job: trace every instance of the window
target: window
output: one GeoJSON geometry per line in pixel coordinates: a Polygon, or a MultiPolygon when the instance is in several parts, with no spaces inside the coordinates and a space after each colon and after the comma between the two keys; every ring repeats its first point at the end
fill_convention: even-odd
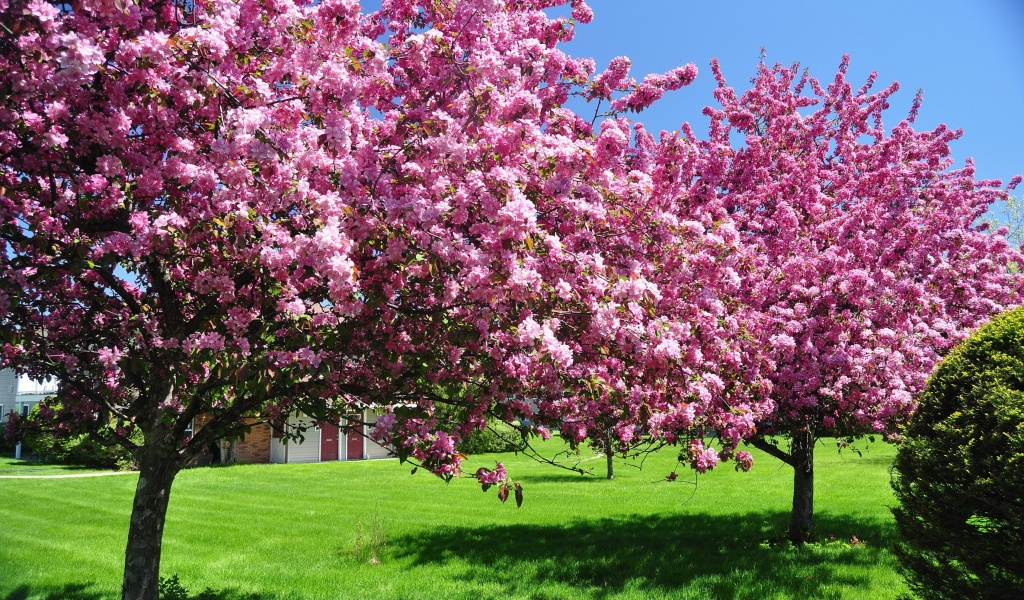
{"type": "Polygon", "coordinates": [[[186,428],[183,435],[183,440],[186,441],[190,440],[194,434],[194,419],[189,422],[186,428]]]}

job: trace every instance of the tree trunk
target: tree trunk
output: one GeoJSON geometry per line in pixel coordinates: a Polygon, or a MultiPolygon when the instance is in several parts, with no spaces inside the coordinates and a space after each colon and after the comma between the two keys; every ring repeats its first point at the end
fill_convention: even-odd
{"type": "Polygon", "coordinates": [[[614,477],[613,460],[613,447],[612,443],[613,435],[611,429],[606,432],[605,451],[607,470],[607,479],[611,481],[614,477]]]}
{"type": "Polygon", "coordinates": [[[813,461],[814,441],[813,432],[809,428],[805,430],[799,430],[792,433],[790,452],[794,469],[794,483],[792,509],[788,537],[795,545],[814,540],[813,511],[813,461]]]}
{"type": "Polygon", "coordinates": [[[182,464],[173,452],[163,452],[158,448],[143,447],[139,457],[140,472],[133,504],[128,533],[122,591],[122,600],[157,600],[160,563],[163,531],[172,483],[182,464]]]}

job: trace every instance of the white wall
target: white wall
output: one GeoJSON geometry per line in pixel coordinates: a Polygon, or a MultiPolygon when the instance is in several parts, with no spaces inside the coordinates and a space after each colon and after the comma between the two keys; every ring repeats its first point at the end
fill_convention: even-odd
{"type": "MultiPolygon", "coordinates": [[[[316,462],[320,459],[320,439],[321,431],[317,428],[306,428],[304,441],[300,443],[294,441],[284,444],[281,439],[272,438],[270,444],[270,463],[281,463],[316,462]]],[[[364,442],[364,457],[370,459],[378,459],[391,457],[392,453],[387,447],[383,447],[367,437],[364,442]]],[[[288,426],[293,428],[304,422],[308,426],[312,424],[312,419],[303,415],[294,415],[288,419],[288,426]]],[[[339,456],[341,460],[345,460],[345,455],[347,434],[342,429],[339,433],[340,443],[339,456]]],[[[376,422],[377,413],[371,410],[367,410],[364,417],[367,421],[366,432],[372,431],[372,424],[376,422]]]]}
{"type": "Polygon", "coordinates": [[[312,427],[313,421],[307,417],[294,415],[289,418],[288,424],[291,429],[304,424],[307,428],[303,434],[304,440],[300,443],[296,441],[289,441],[287,451],[287,462],[291,463],[310,462],[315,462],[319,461],[320,455],[320,429],[317,427],[312,427]]]}
{"type": "MultiPolygon", "coordinates": [[[[389,458],[392,454],[389,448],[382,446],[368,437],[365,442],[366,457],[369,459],[389,458]]],[[[371,433],[379,413],[368,409],[365,413],[365,419],[367,423],[365,432],[367,436],[371,433]]]]}
{"type": "Polygon", "coordinates": [[[13,370],[5,369],[0,371],[0,421],[5,420],[8,412],[16,410],[15,406],[18,382],[18,378],[16,374],[13,370]]]}
{"type": "Polygon", "coordinates": [[[286,463],[288,454],[287,455],[288,446],[282,443],[282,439],[272,437],[270,444],[270,463],[286,463]]]}
{"type": "Polygon", "coordinates": [[[12,411],[19,414],[23,414],[23,407],[30,408],[47,397],[56,393],[57,386],[55,382],[36,382],[24,376],[19,377],[13,369],[0,370],[0,421],[6,420],[6,415],[12,411]]]}
{"type": "MultiPolygon", "coordinates": [[[[57,392],[57,381],[49,381],[41,382],[35,381],[25,376],[17,377],[15,384],[16,394],[14,401],[10,406],[4,400],[4,413],[13,410],[19,414],[26,414],[26,409],[30,410],[35,405],[46,398],[53,395],[57,392]]],[[[0,382],[0,392],[6,392],[10,386],[5,382],[0,382]]],[[[13,371],[3,371],[13,375],[13,371]]]]}

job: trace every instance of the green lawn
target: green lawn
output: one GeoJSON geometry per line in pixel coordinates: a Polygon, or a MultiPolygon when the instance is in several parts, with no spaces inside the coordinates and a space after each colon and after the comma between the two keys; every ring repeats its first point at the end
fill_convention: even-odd
{"type": "MultiPolygon", "coordinates": [[[[470,479],[446,485],[423,471],[413,476],[395,460],[303,465],[256,465],[195,469],[181,473],[174,487],[165,534],[162,575],[179,574],[181,583],[196,593],[209,585],[225,599],[365,598],[369,599],[590,598],[611,599],[720,598],[893,598],[906,591],[888,548],[894,536],[887,468],[895,450],[883,444],[871,444],[862,456],[824,444],[817,451],[817,525],[824,542],[799,548],[769,542],[783,534],[787,525],[792,470],[759,453],[751,473],[737,473],[728,465],[693,482],[692,472],[682,472],[677,483],[661,481],[676,463],[671,449],[648,459],[643,471],[619,465],[615,481],[575,475],[511,455],[472,457],[468,466],[493,466],[494,458],[503,459],[511,475],[524,484],[526,501],[521,509],[499,503],[494,489],[484,495],[470,479]],[[387,544],[375,549],[374,534],[383,534],[387,544]]],[[[136,475],[116,477],[42,480],[0,479],[0,598],[8,600],[36,598],[93,599],[117,596],[130,502],[136,475]]],[[[590,462],[600,474],[604,460],[590,462]]]]}
{"type": "Polygon", "coordinates": [[[30,476],[91,473],[104,471],[99,469],[69,465],[47,463],[32,459],[15,459],[12,453],[0,454],[0,476],[30,476]]]}

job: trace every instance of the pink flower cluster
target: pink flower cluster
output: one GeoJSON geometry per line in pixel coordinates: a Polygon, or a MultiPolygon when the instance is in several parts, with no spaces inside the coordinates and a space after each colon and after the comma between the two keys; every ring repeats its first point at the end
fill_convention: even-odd
{"type": "Polygon", "coordinates": [[[689,461],[690,465],[699,473],[703,473],[714,468],[719,463],[719,454],[713,448],[705,447],[702,441],[698,440],[691,440],[688,447],[689,461]]]}
{"type": "Polygon", "coordinates": [[[504,466],[501,462],[496,462],[496,466],[493,470],[482,467],[476,471],[475,475],[478,481],[483,487],[485,492],[490,486],[503,484],[507,482],[508,476],[504,466]]]}

